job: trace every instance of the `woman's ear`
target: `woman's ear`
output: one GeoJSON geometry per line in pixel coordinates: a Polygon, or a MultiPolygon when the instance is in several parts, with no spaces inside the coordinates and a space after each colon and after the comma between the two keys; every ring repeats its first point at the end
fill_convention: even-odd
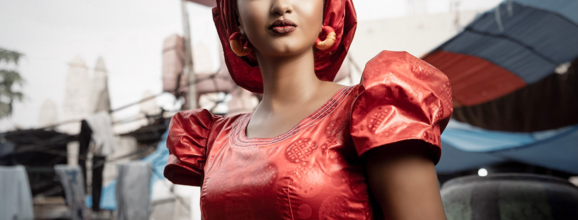
{"type": "Polygon", "coordinates": [[[237,21],[238,29],[240,33],[242,36],[246,36],[246,33],[242,24],[242,22],[241,18],[239,14],[238,7],[235,11],[235,16],[237,21]]]}
{"type": "Polygon", "coordinates": [[[238,27],[239,31],[242,36],[246,36],[246,33],[242,25],[239,25],[238,27]]]}
{"type": "Polygon", "coordinates": [[[239,31],[242,36],[246,36],[246,32],[243,25],[242,26],[242,21],[240,17],[241,16],[237,16],[237,21],[238,29],[239,31]]]}

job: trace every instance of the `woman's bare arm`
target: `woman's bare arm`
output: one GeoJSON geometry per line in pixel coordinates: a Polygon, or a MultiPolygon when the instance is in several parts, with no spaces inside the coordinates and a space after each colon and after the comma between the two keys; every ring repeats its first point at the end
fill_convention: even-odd
{"type": "Polygon", "coordinates": [[[422,219],[426,220],[437,220],[446,219],[439,190],[437,177],[434,164],[430,156],[427,151],[427,143],[417,140],[409,140],[395,143],[373,149],[366,153],[366,165],[368,178],[368,182],[371,193],[379,204],[386,219],[397,220],[418,220],[422,219]]]}

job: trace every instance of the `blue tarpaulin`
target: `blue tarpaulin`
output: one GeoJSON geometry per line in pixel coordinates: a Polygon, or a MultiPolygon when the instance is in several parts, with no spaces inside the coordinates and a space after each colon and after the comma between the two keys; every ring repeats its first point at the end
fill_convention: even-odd
{"type": "Polygon", "coordinates": [[[436,168],[439,173],[448,173],[477,168],[505,161],[514,161],[543,167],[575,174],[578,174],[578,125],[552,130],[536,132],[506,132],[487,130],[475,127],[464,123],[458,122],[452,119],[441,137],[442,141],[442,157],[436,168]]]}

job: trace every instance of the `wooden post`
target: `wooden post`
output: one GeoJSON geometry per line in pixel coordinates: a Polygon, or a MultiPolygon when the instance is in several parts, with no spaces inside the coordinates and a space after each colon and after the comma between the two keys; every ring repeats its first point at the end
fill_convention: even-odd
{"type": "Polygon", "coordinates": [[[184,108],[187,109],[197,109],[197,102],[196,97],[197,99],[195,84],[195,74],[193,70],[193,63],[191,41],[191,36],[188,13],[186,6],[187,0],[181,0],[182,15],[183,23],[183,33],[185,49],[185,66],[182,73],[188,75],[188,92],[187,97],[184,108]]]}

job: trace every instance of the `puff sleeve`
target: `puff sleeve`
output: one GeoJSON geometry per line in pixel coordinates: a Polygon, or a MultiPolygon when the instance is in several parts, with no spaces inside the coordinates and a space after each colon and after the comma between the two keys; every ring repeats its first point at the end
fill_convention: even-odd
{"type": "Polygon", "coordinates": [[[358,95],[352,106],[351,125],[351,133],[358,155],[362,155],[370,149],[405,140],[416,139],[427,142],[435,164],[439,161],[441,154],[441,143],[440,136],[447,124],[453,111],[450,83],[446,75],[434,67],[422,60],[413,56],[406,52],[383,51],[367,63],[360,83],[358,95]]]}
{"type": "Polygon", "coordinates": [[[170,154],[167,165],[164,170],[164,175],[167,179],[176,184],[199,186],[202,184],[202,178],[204,174],[204,167],[206,159],[208,138],[211,132],[211,128],[218,117],[213,115],[208,110],[188,110],[179,112],[173,116],[170,122],[167,140],[166,144],[170,154]]]}

